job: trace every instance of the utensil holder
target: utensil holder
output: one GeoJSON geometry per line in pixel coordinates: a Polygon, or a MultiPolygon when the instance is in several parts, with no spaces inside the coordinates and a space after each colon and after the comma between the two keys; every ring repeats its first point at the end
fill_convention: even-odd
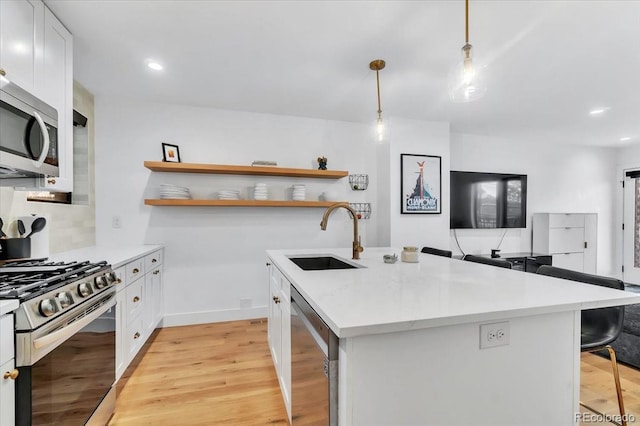
{"type": "Polygon", "coordinates": [[[9,238],[7,239],[0,239],[0,260],[18,259],[25,258],[29,258],[31,255],[31,242],[30,238],[9,238]]]}

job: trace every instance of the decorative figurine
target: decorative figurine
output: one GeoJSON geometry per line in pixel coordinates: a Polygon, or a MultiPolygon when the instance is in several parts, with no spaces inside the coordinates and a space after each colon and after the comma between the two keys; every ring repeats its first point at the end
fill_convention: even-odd
{"type": "Polygon", "coordinates": [[[317,160],[319,165],[318,169],[321,170],[327,170],[326,164],[327,166],[327,158],[325,157],[318,157],[317,160]]]}

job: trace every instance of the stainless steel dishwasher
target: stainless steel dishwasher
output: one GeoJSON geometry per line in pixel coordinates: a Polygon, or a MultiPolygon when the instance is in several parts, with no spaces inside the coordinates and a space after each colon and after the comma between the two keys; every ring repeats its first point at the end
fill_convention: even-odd
{"type": "Polygon", "coordinates": [[[292,424],[338,425],[338,338],[311,307],[295,288],[291,285],[291,329],[292,419],[292,424]]]}

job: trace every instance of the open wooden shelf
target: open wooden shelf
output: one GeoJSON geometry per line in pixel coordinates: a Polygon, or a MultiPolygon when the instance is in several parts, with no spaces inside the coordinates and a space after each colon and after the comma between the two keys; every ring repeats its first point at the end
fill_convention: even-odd
{"type": "Polygon", "coordinates": [[[157,161],[145,161],[144,166],[150,170],[157,172],[196,173],[207,174],[224,174],[247,175],[272,176],[299,177],[333,179],[339,179],[347,176],[349,171],[304,169],[261,166],[249,166],[227,165],[211,164],[189,163],[177,163],[157,161]]]}
{"type": "Polygon", "coordinates": [[[294,201],[262,200],[225,200],[203,199],[189,199],[185,200],[179,199],[145,199],[144,204],[154,206],[205,206],[228,207],[328,207],[337,203],[348,203],[345,201],[332,201],[328,202],[322,201],[294,201]]]}

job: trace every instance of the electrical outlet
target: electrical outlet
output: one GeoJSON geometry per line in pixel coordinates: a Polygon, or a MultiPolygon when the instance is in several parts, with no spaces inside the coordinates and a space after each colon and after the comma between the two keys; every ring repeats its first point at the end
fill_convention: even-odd
{"type": "Polygon", "coordinates": [[[480,349],[484,349],[499,346],[509,345],[510,337],[509,322],[497,322],[499,323],[483,324],[480,325],[480,349]]]}
{"type": "Polygon", "coordinates": [[[122,221],[120,216],[113,216],[112,219],[112,227],[117,229],[122,227],[122,221]]]}

